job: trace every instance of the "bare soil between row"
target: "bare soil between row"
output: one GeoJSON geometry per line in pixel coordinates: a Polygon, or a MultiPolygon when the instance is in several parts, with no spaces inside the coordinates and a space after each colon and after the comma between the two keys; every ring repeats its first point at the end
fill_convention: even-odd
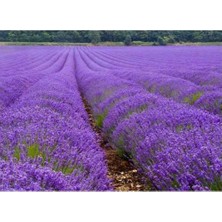
{"type": "Polygon", "coordinates": [[[97,138],[97,141],[102,149],[105,151],[105,155],[108,168],[108,174],[107,176],[111,179],[112,183],[112,185],[115,191],[146,191],[150,190],[145,182],[146,180],[144,176],[140,174],[130,160],[124,158],[124,159],[119,156],[116,151],[108,142],[102,135],[102,131],[96,126],[95,121],[93,117],[92,110],[86,99],[82,96],[83,104],[84,102],[85,109],[88,114],[89,119],[91,126],[95,133],[97,138]]]}

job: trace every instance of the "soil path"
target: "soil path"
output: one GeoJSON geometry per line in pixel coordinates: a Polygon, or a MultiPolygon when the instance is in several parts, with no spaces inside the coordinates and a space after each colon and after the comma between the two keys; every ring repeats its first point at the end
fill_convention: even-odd
{"type": "Polygon", "coordinates": [[[84,105],[89,117],[90,123],[92,127],[96,134],[97,140],[100,146],[104,149],[106,157],[108,168],[108,177],[112,180],[112,184],[115,190],[118,191],[146,191],[150,190],[145,183],[144,184],[145,178],[140,174],[139,174],[137,170],[129,160],[124,159],[119,156],[115,150],[109,144],[106,140],[107,139],[103,138],[101,130],[97,127],[96,127],[94,119],[92,113],[91,108],[85,99],[82,97],[84,105]]]}

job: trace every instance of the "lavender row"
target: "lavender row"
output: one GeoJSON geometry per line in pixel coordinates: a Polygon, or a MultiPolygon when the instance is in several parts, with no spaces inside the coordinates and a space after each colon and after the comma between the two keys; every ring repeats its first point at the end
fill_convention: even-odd
{"type": "MultiPolygon", "coordinates": [[[[13,54],[12,52],[7,55],[8,54],[4,51],[0,53],[5,56],[1,58],[0,63],[0,73],[4,74],[4,73],[8,74],[6,76],[9,74],[13,74],[13,70],[19,72],[27,72],[37,67],[43,63],[45,63],[57,55],[60,54],[66,51],[62,48],[58,48],[46,47],[47,48],[41,47],[14,47],[10,48],[15,52],[13,54]]],[[[4,47],[6,48],[10,51],[8,47],[4,47]]]]}
{"type": "Polygon", "coordinates": [[[136,84],[134,84],[130,81],[124,80],[112,75],[107,71],[100,72],[91,70],[84,62],[78,52],[76,52],[77,68],[77,78],[82,92],[92,107],[95,119],[98,126],[102,128],[104,134],[112,145],[117,149],[118,153],[132,159],[141,172],[147,176],[151,183],[154,189],[161,190],[222,190],[221,172],[222,168],[221,151],[221,139],[222,127],[220,118],[203,111],[194,108],[190,106],[177,103],[157,95],[150,94],[136,84]]]}
{"type": "MultiPolygon", "coordinates": [[[[42,54],[42,58],[38,66],[37,66],[30,71],[28,72],[18,72],[16,68],[11,68],[11,69],[10,73],[8,70],[7,74],[4,72],[1,74],[0,79],[1,80],[0,87],[1,98],[0,99],[0,111],[2,110],[11,104],[23,94],[27,89],[37,82],[42,78],[47,75],[54,74],[52,73],[58,72],[63,68],[65,61],[67,57],[67,53],[66,52],[62,53],[58,53],[48,60],[48,56],[46,56],[46,52],[42,54]],[[4,77],[4,75],[7,75],[7,77],[4,77]]],[[[23,60],[19,62],[23,63],[23,60]]],[[[10,66],[9,63],[8,66],[10,66]]],[[[25,64],[24,67],[25,69],[25,64]]]]}
{"type": "Polygon", "coordinates": [[[80,95],[73,71],[74,69],[72,50],[67,50],[68,56],[66,63],[63,69],[59,72],[46,76],[31,87],[12,105],[5,110],[0,116],[0,154],[1,158],[0,165],[1,169],[0,174],[0,190],[36,190],[49,191],[62,190],[69,191],[73,190],[80,191],[90,191],[111,190],[110,182],[107,176],[107,169],[103,152],[97,143],[95,135],[90,126],[80,95]]]}
{"type": "Polygon", "coordinates": [[[150,92],[164,96],[168,98],[172,98],[178,102],[185,102],[193,104],[198,100],[207,89],[204,90],[203,88],[193,83],[183,79],[169,76],[157,73],[147,72],[141,71],[134,68],[129,68],[131,67],[125,68],[121,67],[121,69],[111,68],[115,66],[112,59],[108,60],[104,63],[104,60],[100,60],[95,53],[93,59],[89,54],[84,51],[86,58],[87,62],[91,64],[91,69],[95,71],[101,71],[105,70],[107,72],[109,69],[110,75],[114,75],[121,78],[137,83],[142,86],[150,92]],[[110,64],[108,65],[105,64],[110,64]]]}
{"type": "Polygon", "coordinates": [[[205,86],[199,86],[191,82],[184,79],[164,75],[155,73],[141,72],[130,70],[124,70],[120,71],[111,71],[111,74],[121,78],[129,80],[139,84],[140,85],[151,93],[164,96],[164,97],[169,98],[181,103],[186,103],[215,114],[222,115],[222,91],[221,91],[215,87],[205,86]]]}
{"type": "MultiPolygon", "coordinates": [[[[117,61],[114,57],[105,57],[95,50],[83,50],[86,55],[91,61],[91,67],[97,67],[97,71],[110,70],[111,74],[115,75],[122,78],[133,81],[141,85],[151,93],[159,94],[168,98],[171,98],[179,102],[187,103],[194,106],[208,111],[214,114],[222,115],[222,94],[220,82],[222,82],[222,76],[217,73],[210,71],[210,66],[200,71],[198,64],[194,63],[197,67],[198,72],[196,76],[190,75],[190,78],[188,78],[190,71],[190,65],[185,71],[183,68],[184,76],[180,71],[181,65],[184,69],[187,63],[179,63],[173,56],[173,67],[166,67],[165,69],[159,70],[162,62],[158,65],[154,63],[148,66],[147,71],[142,70],[146,63],[139,66],[129,62],[121,65],[121,61],[117,61]],[[171,74],[176,72],[180,73],[175,75],[171,74]],[[177,64],[180,68],[174,66],[177,64]]],[[[168,57],[163,58],[161,54],[157,54],[160,58],[168,60],[168,57]]],[[[176,48],[173,47],[172,52],[177,52],[176,48]]],[[[170,51],[167,50],[169,58],[170,55],[170,51]]],[[[151,49],[151,56],[153,56],[153,51],[151,49]]],[[[164,52],[164,48],[159,52],[164,52]]],[[[219,68],[219,63],[215,65],[219,68]]],[[[209,51],[203,51],[205,54],[209,51]]],[[[182,47],[181,53],[184,52],[182,47]]],[[[143,56],[143,50],[141,50],[142,54],[143,56]]],[[[203,61],[207,64],[207,61],[203,61]]],[[[189,53],[189,48],[187,50],[189,53]]]]}

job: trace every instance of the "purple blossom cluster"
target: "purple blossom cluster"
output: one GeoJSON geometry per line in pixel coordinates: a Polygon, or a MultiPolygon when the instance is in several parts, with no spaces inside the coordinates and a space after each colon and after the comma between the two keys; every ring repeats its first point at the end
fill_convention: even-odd
{"type": "MultiPolygon", "coordinates": [[[[77,80],[82,94],[86,97],[92,108],[97,125],[103,130],[104,135],[117,150],[119,154],[131,158],[140,171],[147,176],[154,189],[161,190],[222,190],[222,159],[221,141],[222,125],[220,117],[186,104],[176,102],[171,99],[160,96],[161,93],[155,94],[148,92],[141,84],[129,78],[125,72],[127,63],[134,64],[131,59],[137,58],[135,67],[131,67],[134,73],[135,68],[139,70],[138,66],[146,65],[145,61],[140,61],[146,59],[144,53],[145,49],[141,49],[140,58],[139,55],[139,48],[122,50],[118,47],[116,50],[107,48],[91,49],[80,48],[75,52],[77,80]],[[115,68],[112,69],[112,58],[118,58],[121,54],[123,59],[119,62],[115,59],[115,68]],[[105,55],[107,56],[99,60],[97,55],[105,55]],[[132,54],[137,50],[137,55],[132,54]],[[127,78],[123,77],[126,74],[127,78]]],[[[194,83],[190,83],[185,80],[181,79],[181,92],[191,91],[202,88],[194,83]]],[[[169,87],[176,88],[176,85],[170,83],[169,87]]],[[[161,48],[156,47],[160,50],[164,50],[161,48]]],[[[161,83],[162,78],[158,79],[161,83]]],[[[162,59],[162,55],[158,54],[162,59]]]]}
{"type": "MultiPolygon", "coordinates": [[[[13,90],[5,91],[4,106],[0,113],[0,190],[7,191],[19,190],[22,191],[99,191],[112,190],[111,184],[107,176],[107,168],[104,153],[97,143],[95,134],[91,128],[77,85],[74,71],[75,67],[72,48],[52,50],[53,57],[58,59],[53,62],[49,57],[51,49],[49,47],[49,53],[40,47],[39,56],[49,65],[42,66],[41,61],[32,73],[33,66],[28,72],[30,63],[26,64],[21,58],[21,62],[28,68],[23,67],[20,74],[11,75],[27,79],[28,83],[25,87],[14,84],[14,89],[19,89],[14,100],[9,99],[10,94],[13,90]]],[[[26,51],[21,50],[21,55],[26,53],[31,56],[33,52],[26,51]]],[[[7,68],[6,64],[3,72],[7,68]]],[[[7,87],[4,83],[2,87],[7,87]]],[[[18,56],[17,52],[14,56],[18,56]]]]}
{"type": "Polygon", "coordinates": [[[52,171],[50,168],[44,167],[40,165],[31,164],[27,162],[15,164],[13,161],[0,160],[0,191],[46,191],[44,190],[51,191],[66,191],[73,190],[73,186],[63,173],[59,172],[52,171]]]}

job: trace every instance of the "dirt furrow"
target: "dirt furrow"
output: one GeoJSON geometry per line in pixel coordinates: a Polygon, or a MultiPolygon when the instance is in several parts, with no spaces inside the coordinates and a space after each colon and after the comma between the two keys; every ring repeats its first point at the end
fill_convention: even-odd
{"type": "Polygon", "coordinates": [[[108,168],[108,177],[112,180],[112,184],[115,190],[118,191],[146,191],[150,190],[149,188],[144,181],[146,180],[138,171],[129,160],[121,158],[117,153],[115,149],[112,148],[102,134],[102,131],[96,126],[90,106],[84,97],[82,97],[85,108],[88,114],[91,126],[95,132],[96,134],[97,140],[100,146],[104,149],[106,157],[108,168]]]}

